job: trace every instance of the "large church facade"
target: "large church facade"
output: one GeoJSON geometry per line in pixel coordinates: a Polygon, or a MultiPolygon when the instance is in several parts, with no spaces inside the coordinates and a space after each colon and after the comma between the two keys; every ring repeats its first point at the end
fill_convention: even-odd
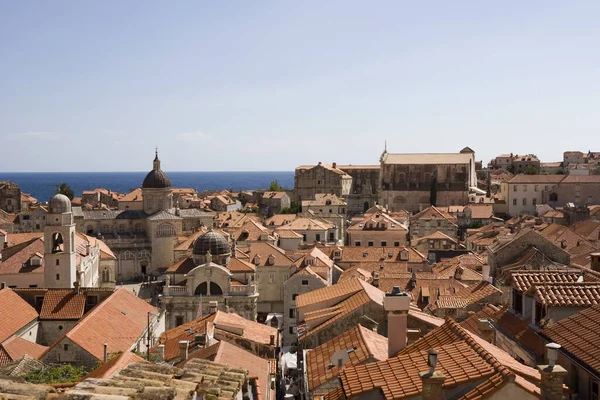
{"type": "Polygon", "coordinates": [[[115,282],[139,279],[144,277],[161,275],[167,268],[175,262],[174,249],[178,243],[178,237],[184,233],[190,233],[202,226],[210,227],[213,223],[213,214],[196,209],[181,209],[173,202],[173,189],[170,179],[161,167],[157,153],[153,162],[153,168],[146,176],[142,184],[143,210],[102,210],[82,211],[77,223],[77,230],[91,236],[101,238],[117,256],[117,265],[111,276],[115,282]]]}

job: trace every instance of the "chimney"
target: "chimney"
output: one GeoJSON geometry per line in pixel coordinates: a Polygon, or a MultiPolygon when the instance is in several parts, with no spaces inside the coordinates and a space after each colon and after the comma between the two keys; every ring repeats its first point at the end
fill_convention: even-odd
{"type": "Polygon", "coordinates": [[[179,341],[179,345],[180,355],[181,361],[189,359],[188,358],[188,354],[189,342],[186,340],[181,340],[183,341],[179,341]]]}
{"type": "Polygon", "coordinates": [[[164,344],[161,344],[157,346],[157,362],[163,362],[164,360],[164,344]]]}
{"type": "Polygon", "coordinates": [[[335,162],[333,162],[332,166],[335,170],[337,167],[337,163],[335,162]]]}
{"type": "Polygon", "coordinates": [[[489,320],[484,318],[480,318],[477,322],[477,326],[481,334],[481,337],[488,342],[493,344],[493,333],[494,333],[493,329],[489,320]]]}
{"type": "Polygon", "coordinates": [[[434,371],[437,365],[438,351],[431,349],[428,352],[428,361],[429,371],[418,372],[422,382],[422,388],[421,399],[426,400],[439,400],[444,398],[443,393],[443,384],[445,380],[445,376],[439,372],[434,371]]]}
{"type": "Polygon", "coordinates": [[[551,400],[564,398],[563,391],[563,384],[564,378],[567,374],[567,371],[561,366],[556,364],[558,357],[558,352],[561,346],[555,343],[550,343],[546,345],[547,351],[548,365],[538,365],[537,368],[540,372],[541,376],[541,381],[540,386],[542,398],[545,399],[551,400]]]}
{"type": "Polygon", "coordinates": [[[379,287],[379,272],[374,271],[373,273],[372,271],[372,285],[376,287],[379,287]]]}
{"type": "Polygon", "coordinates": [[[85,251],[86,256],[89,256],[91,253],[91,246],[90,242],[87,242],[86,245],[86,253],[85,251]]]}
{"type": "Polygon", "coordinates": [[[459,280],[461,280],[462,279],[463,269],[461,266],[458,266],[455,270],[454,279],[459,280]]]}
{"type": "Polygon", "coordinates": [[[103,361],[106,363],[108,360],[108,343],[104,343],[103,346],[103,361]]]}
{"type": "Polygon", "coordinates": [[[216,313],[216,312],[218,308],[218,302],[216,301],[210,301],[209,304],[209,314],[211,314],[216,313]]]}
{"type": "Polygon", "coordinates": [[[483,281],[486,281],[490,283],[493,283],[493,280],[490,275],[490,265],[486,264],[482,266],[482,269],[483,281]]]}
{"type": "Polygon", "coordinates": [[[408,334],[408,313],[410,305],[410,298],[407,293],[401,292],[399,286],[394,286],[391,293],[384,296],[384,308],[387,313],[388,333],[388,356],[392,357],[405,348],[407,344],[408,334]]]}
{"type": "Polygon", "coordinates": [[[600,252],[594,252],[596,253],[591,253],[591,258],[590,256],[591,262],[591,269],[595,271],[600,272],[600,252]]]}

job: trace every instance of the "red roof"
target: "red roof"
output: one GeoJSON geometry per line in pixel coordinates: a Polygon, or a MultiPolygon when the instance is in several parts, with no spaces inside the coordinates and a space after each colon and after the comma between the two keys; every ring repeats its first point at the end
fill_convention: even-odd
{"type": "Polygon", "coordinates": [[[2,342],[28,324],[37,319],[38,314],[34,308],[30,306],[27,302],[9,288],[0,290],[0,342],[2,342]]]}
{"type": "Polygon", "coordinates": [[[50,289],[45,293],[41,311],[40,312],[40,320],[78,320],[83,316],[85,308],[86,298],[85,294],[81,293],[78,294],[75,290],[69,289],[50,289]]]}

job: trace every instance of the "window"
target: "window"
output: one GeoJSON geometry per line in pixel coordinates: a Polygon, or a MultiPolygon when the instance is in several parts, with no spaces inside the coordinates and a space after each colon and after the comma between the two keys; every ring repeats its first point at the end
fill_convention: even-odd
{"type": "Polygon", "coordinates": [[[535,321],[538,326],[540,325],[542,319],[544,319],[546,315],[546,310],[544,306],[540,303],[536,301],[535,304],[535,321]]]}
{"type": "Polygon", "coordinates": [[[368,244],[369,248],[370,247],[374,246],[374,242],[373,241],[369,241],[368,244]]]}
{"type": "Polygon", "coordinates": [[[356,241],[355,244],[355,246],[361,246],[361,242],[360,241],[356,241]]]}
{"type": "Polygon", "coordinates": [[[178,326],[183,325],[184,321],[183,320],[183,316],[179,316],[181,315],[177,316],[176,317],[176,324],[174,325],[178,326]]]}
{"type": "Polygon", "coordinates": [[[512,290],[512,307],[516,313],[521,314],[523,313],[523,302],[522,293],[514,288],[512,290]]]}
{"type": "Polygon", "coordinates": [[[307,237],[306,234],[302,234],[303,238],[303,241],[306,242],[307,241],[307,237]]]}
{"type": "Polygon", "coordinates": [[[56,280],[60,280],[60,274],[56,274],[56,280]]]}
{"type": "Polygon", "coordinates": [[[525,198],[523,198],[523,204],[524,206],[527,205],[527,199],[525,198]]]}
{"type": "Polygon", "coordinates": [[[590,399],[593,400],[599,400],[600,398],[600,389],[598,381],[590,380],[590,399]]]}
{"type": "Polygon", "coordinates": [[[294,300],[295,301],[297,296],[299,295],[297,294],[293,294],[292,296],[292,300],[294,300]]]}
{"type": "Polygon", "coordinates": [[[382,247],[386,247],[387,246],[387,242],[386,241],[382,241],[381,244],[382,247]]]}
{"type": "Polygon", "coordinates": [[[532,201],[532,204],[535,206],[537,204],[537,200],[535,197],[532,201]]]}
{"type": "Polygon", "coordinates": [[[514,187],[513,185],[513,191],[516,192],[518,191],[516,184],[514,187]]]}
{"type": "Polygon", "coordinates": [[[29,285],[30,288],[36,288],[39,286],[37,285],[29,285]]]}
{"type": "Polygon", "coordinates": [[[95,306],[98,302],[98,296],[91,296],[91,295],[86,297],[86,304],[89,306],[95,306]]]}
{"type": "Polygon", "coordinates": [[[537,192],[539,188],[539,185],[535,185],[534,187],[534,191],[537,192]]]}
{"type": "Polygon", "coordinates": [[[307,286],[309,284],[308,280],[302,280],[302,284],[303,286],[307,286]]]}
{"type": "Polygon", "coordinates": [[[293,308],[292,307],[289,311],[289,318],[296,318],[296,310],[293,308]]]}
{"type": "Polygon", "coordinates": [[[526,192],[527,190],[527,185],[523,185],[523,192],[526,192]]]}
{"type": "Polygon", "coordinates": [[[56,263],[55,261],[56,266],[59,266],[60,265],[59,260],[60,259],[56,259],[56,263]]]}
{"type": "Polygon", "coordinates": [[[400,246],[400,242],[394,242],[394,247],[399,247],[400,246]]]}
{"type": "Polygon", "coordinates": [[[516,207],[517,203],[517,199],[513,199],[513,205],[515,205],[516,207]]]}
{"type": "Polygon", "coordinates": [[[289,334],[294,334],[294,327],[289,327],[289,334]]]}
{"type": "Polygon", "coordinates": [[[320,185],[321,183],[321,181],[319,180],[317,180],[317,184],[320,185]]]}
{"type": "Polygon", "coordinates": [[[275,274],[273,273],[269,273],[269,283],[275,283],[275,274]]]}
{"type": "Polygon", "coordinates": [[[320,234],[317,234],[315,235],[316,241],[320,241],[320,234]]]}
{"type": "Polygon", "coordinates": [[[68,344],[64,344],[63,347],[64,351],[68,351],[69,350],[69,346],[68,344]]]}

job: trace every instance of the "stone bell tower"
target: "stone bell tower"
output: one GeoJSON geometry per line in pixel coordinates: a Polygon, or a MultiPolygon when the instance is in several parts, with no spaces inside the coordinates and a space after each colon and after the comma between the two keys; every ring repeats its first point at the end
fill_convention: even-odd
{"type": "Polygon", "coordinates": [[[46,225],[44,229],[44,279],[46,288],[70,288],[74,287],[74,282],[78,281],[76,258],[75,225],[72,214],[71,205],[69,198],[61,194],[57,194],[49,201],[49,208],[46,218],[46,225]]]}

